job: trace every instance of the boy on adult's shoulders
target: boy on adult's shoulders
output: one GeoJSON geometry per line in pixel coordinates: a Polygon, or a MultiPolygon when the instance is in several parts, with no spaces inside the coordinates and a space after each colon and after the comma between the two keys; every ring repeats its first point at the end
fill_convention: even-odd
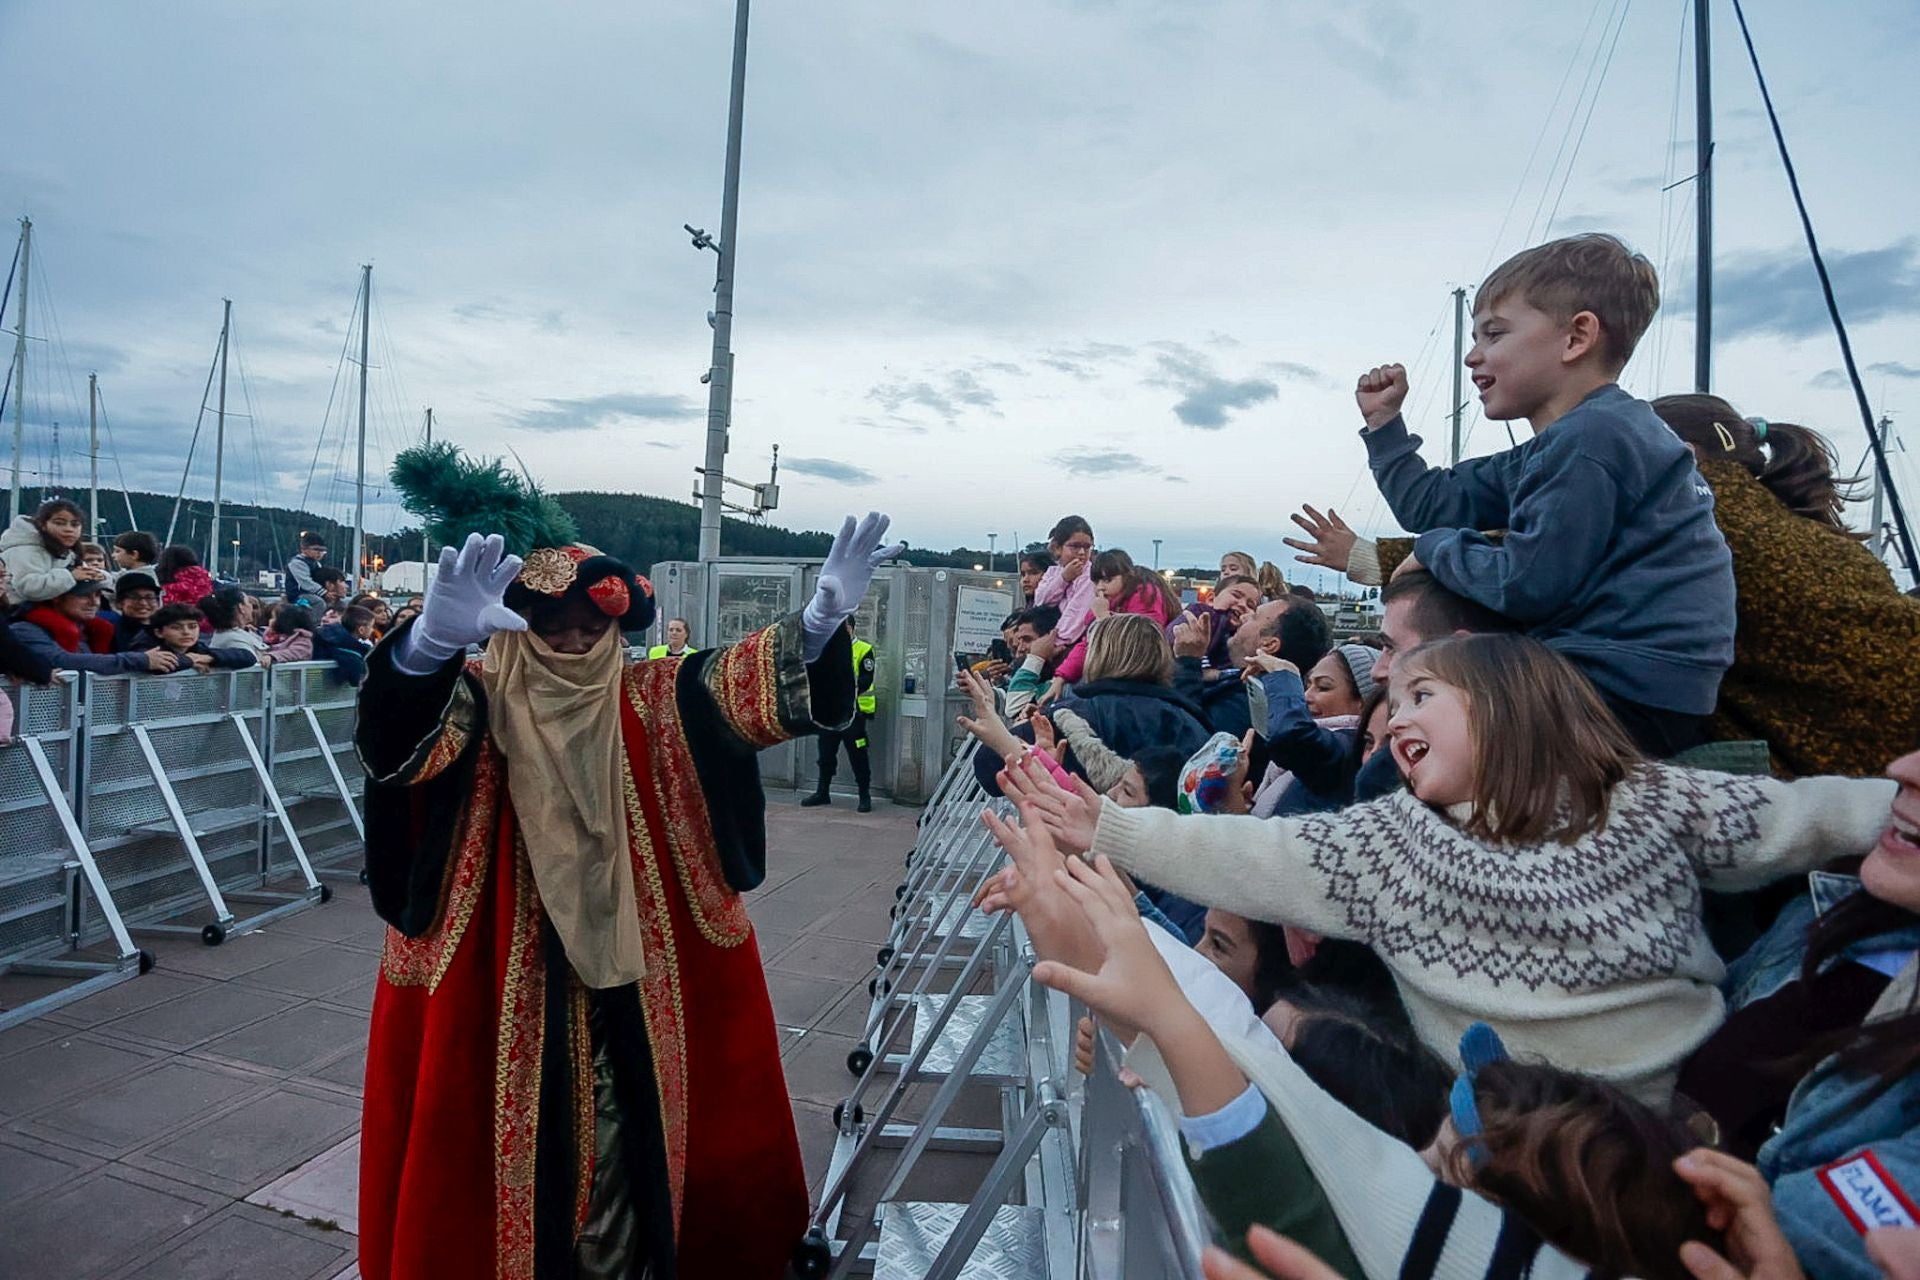
{"type": "Polygon", "coordinates": [[[1734,588],[1730,555],[1712,517],[1712,494],[1695,469],[1693,455],[1648,406],[1615,382],[1659,306],[1659,286],[1652,264],[1611,235],[1586,233],[1530,249],[1503,263],[1480,287],[1474,303],[1474,344],[1466,359],[1487,418],[1528,420],[1535,436],[1507,451],[1447,468],[1426,467],[1400,413],[1409,388],[1403,366],[1382,365],[1361,376],[1356,389],[1371,469],[1398,522],[1420,536],[1400,571],[1425,567],[1445,587],[1511,618],[1581,668],[1644,750],[1664,758],[1705,740],[1705,722],[1733,653],[1734,588]],[[1500,540],[1477,531],[1506,529],[1500,540]]]}

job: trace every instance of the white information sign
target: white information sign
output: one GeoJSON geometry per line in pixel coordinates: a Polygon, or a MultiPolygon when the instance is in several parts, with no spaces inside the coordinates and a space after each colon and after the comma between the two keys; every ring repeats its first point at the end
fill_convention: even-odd
{"type": "Polygon", "coordinates": [[[1000,624],[1011,610],[1011,596],[1000,590],[961,585],[956,592],[953,648],[956,652],[984,654],[992,643],[1001,638],[1000,624]]]}

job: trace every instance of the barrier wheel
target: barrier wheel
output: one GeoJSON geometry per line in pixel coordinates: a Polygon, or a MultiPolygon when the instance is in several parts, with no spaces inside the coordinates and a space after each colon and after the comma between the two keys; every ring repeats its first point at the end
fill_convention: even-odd
{"type": "Polygon", "coordinates": [[[889,965],[894,957],[895,951],[891,945],[881,947],[876,954],[876,964],[882,967],[889,965]]]}
{"type": "Polygon", "coordinates": [[[217,946],[223,943],[227,936],[226,928],[222,924],[212,923],[205,926],[201,932],[202,942],[208,946],[217,946]]]}
{"type": "Polygon", "coordinates": [[[154,953],[142,948],[138,953],[138,972],[142,974],[150,972],[156,967],[157,959],[154,953]]]}
{"type": "Polygon", "coordinates": [[[895,900],[903,900],[907,891],[907,887],[904,883],[897,886],[894,892],[895,900]]]}
{"type": "Polygon", "coordinates": [[[332,901],[335,895],[331,886],[323,882],[320,886],[318,901],[323,904],[332,901]]]}
{"type": "MultiPolygon", "coordinates": [[[[863,1076],[873,1062],[873,1053],[866,1045],[858,1045],[847,1055],[846,1064],[850,1073],[857,1077],[863,1076]]],[[[859,1119],[859,1113],[856,1105],[856,1119],[859,1119]]]]}
{"type": "Polygon", "coordinates": [[[899,911],[898,904],[889,907],[889,919],[898,919],[899,911]]]}
{"type": "Polygon", "coordinates": [[[871,997],[878,997],[890,994],[892,989],[890,982],[883,981],[876,977],[869,980],[868,990],[871,997]]]}
{"type": "Polygon", "coordinates": [[[362,867],[358,873],[358,880],[361,885],[366,885],[369,881],[368,868],[362,867]]]}
{"type": "MultiPolygon", "coordinates": [[[[844,1120],[846,1111],[846,1101],[841,1102],[836,1104],[833,1113],[833,1122],[836,1130],[840,1128],[844,1120]]],[[[853,1118],[856,1125],[864,1123],[864,1109],[857,1101],[853,1107],[853,1118]]]]}
{"type": "Polygon", "coordinates": [[[803,1280],[819,1280],[827,1275],[832,1265],[832,1251],[823,1231],[816,1227],[810,1229],[793,1251],[791,1262],[795,1274],[803,1280]]]}

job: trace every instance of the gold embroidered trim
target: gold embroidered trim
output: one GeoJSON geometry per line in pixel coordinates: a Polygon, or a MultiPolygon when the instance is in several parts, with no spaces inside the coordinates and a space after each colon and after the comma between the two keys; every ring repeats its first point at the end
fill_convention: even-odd
{"type": "Polygon", "coordinates": [[[649,785],[663,823],[668,852],[697,930],[708,943],[725,949],[742,944],[752,934],[751,921],[740,896],[728,885],[718,859],[707,799],[697,777],[675,695],[673,673],[657,662],[630,665],[627,686],[629,700],[641,722],[652,769],[649,785]]]}
{"type": "Polygon", "coordinates": [[[676,1232],[680,1218],[687,1160],[688,1089],[684,1013],[677,950],[665,887],[651,839],[649,826],[630,767],[623,770],[639,914],[647,969],[639,984],[642,1007],[652,1051],[669,1174],[669,1182],[676,1232]]]}
{"type": "Polygon", "coordinates": [[[590,1211],[590,1198],[598,1152],[597,1142],[598,1100],[596,1093],[596,1066],[591,1030],[587,990],[576,974],[569,972],[568,1027],[571,1043],[570,1056],[573,1073],[573,1107],[576,1174],[574,1227],[576,1236],[585,1225],[590,1211]]]}
{"type": "Polygon", "coordinates": [[[503,988],[495,1064],[496,1254],[498,1280],[535,1280],[534,1215],[535,1165],[543,1038],[542,1010],[546,972],[538,935],[543,915],[523,842],[516,836],[514,847],[514,914],[503,988]]]}
{"type": "Polygon", "coordinates": [[[426,986],[430,994],[436,990],[451,964],[485,887],[496,841],[497,797],[502,761],[490,744],[484,747],[475,769],[473,790],[458,838],[458,848],[442,883],[442,893],[433,928],[419,938],[408,938],[389,926],[383,948],[382,971],[389,984],[398,987],[426,986]]]}

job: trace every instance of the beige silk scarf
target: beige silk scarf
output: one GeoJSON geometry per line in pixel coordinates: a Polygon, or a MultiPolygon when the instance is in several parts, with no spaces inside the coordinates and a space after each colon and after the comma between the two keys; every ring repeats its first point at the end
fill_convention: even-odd
{"type": "Polygon", "coordinates": [[[488,642],[482,667],[492,736],[506,758],[509,791],[540,899],[576,972],[589,988],[602,989],[636,982],[646,971],[628,838],[620,706],[626,658],[616,629],[610,627],[593,649],[581,656],[558,653],[530,631],[497,631],[488,642]]]}

